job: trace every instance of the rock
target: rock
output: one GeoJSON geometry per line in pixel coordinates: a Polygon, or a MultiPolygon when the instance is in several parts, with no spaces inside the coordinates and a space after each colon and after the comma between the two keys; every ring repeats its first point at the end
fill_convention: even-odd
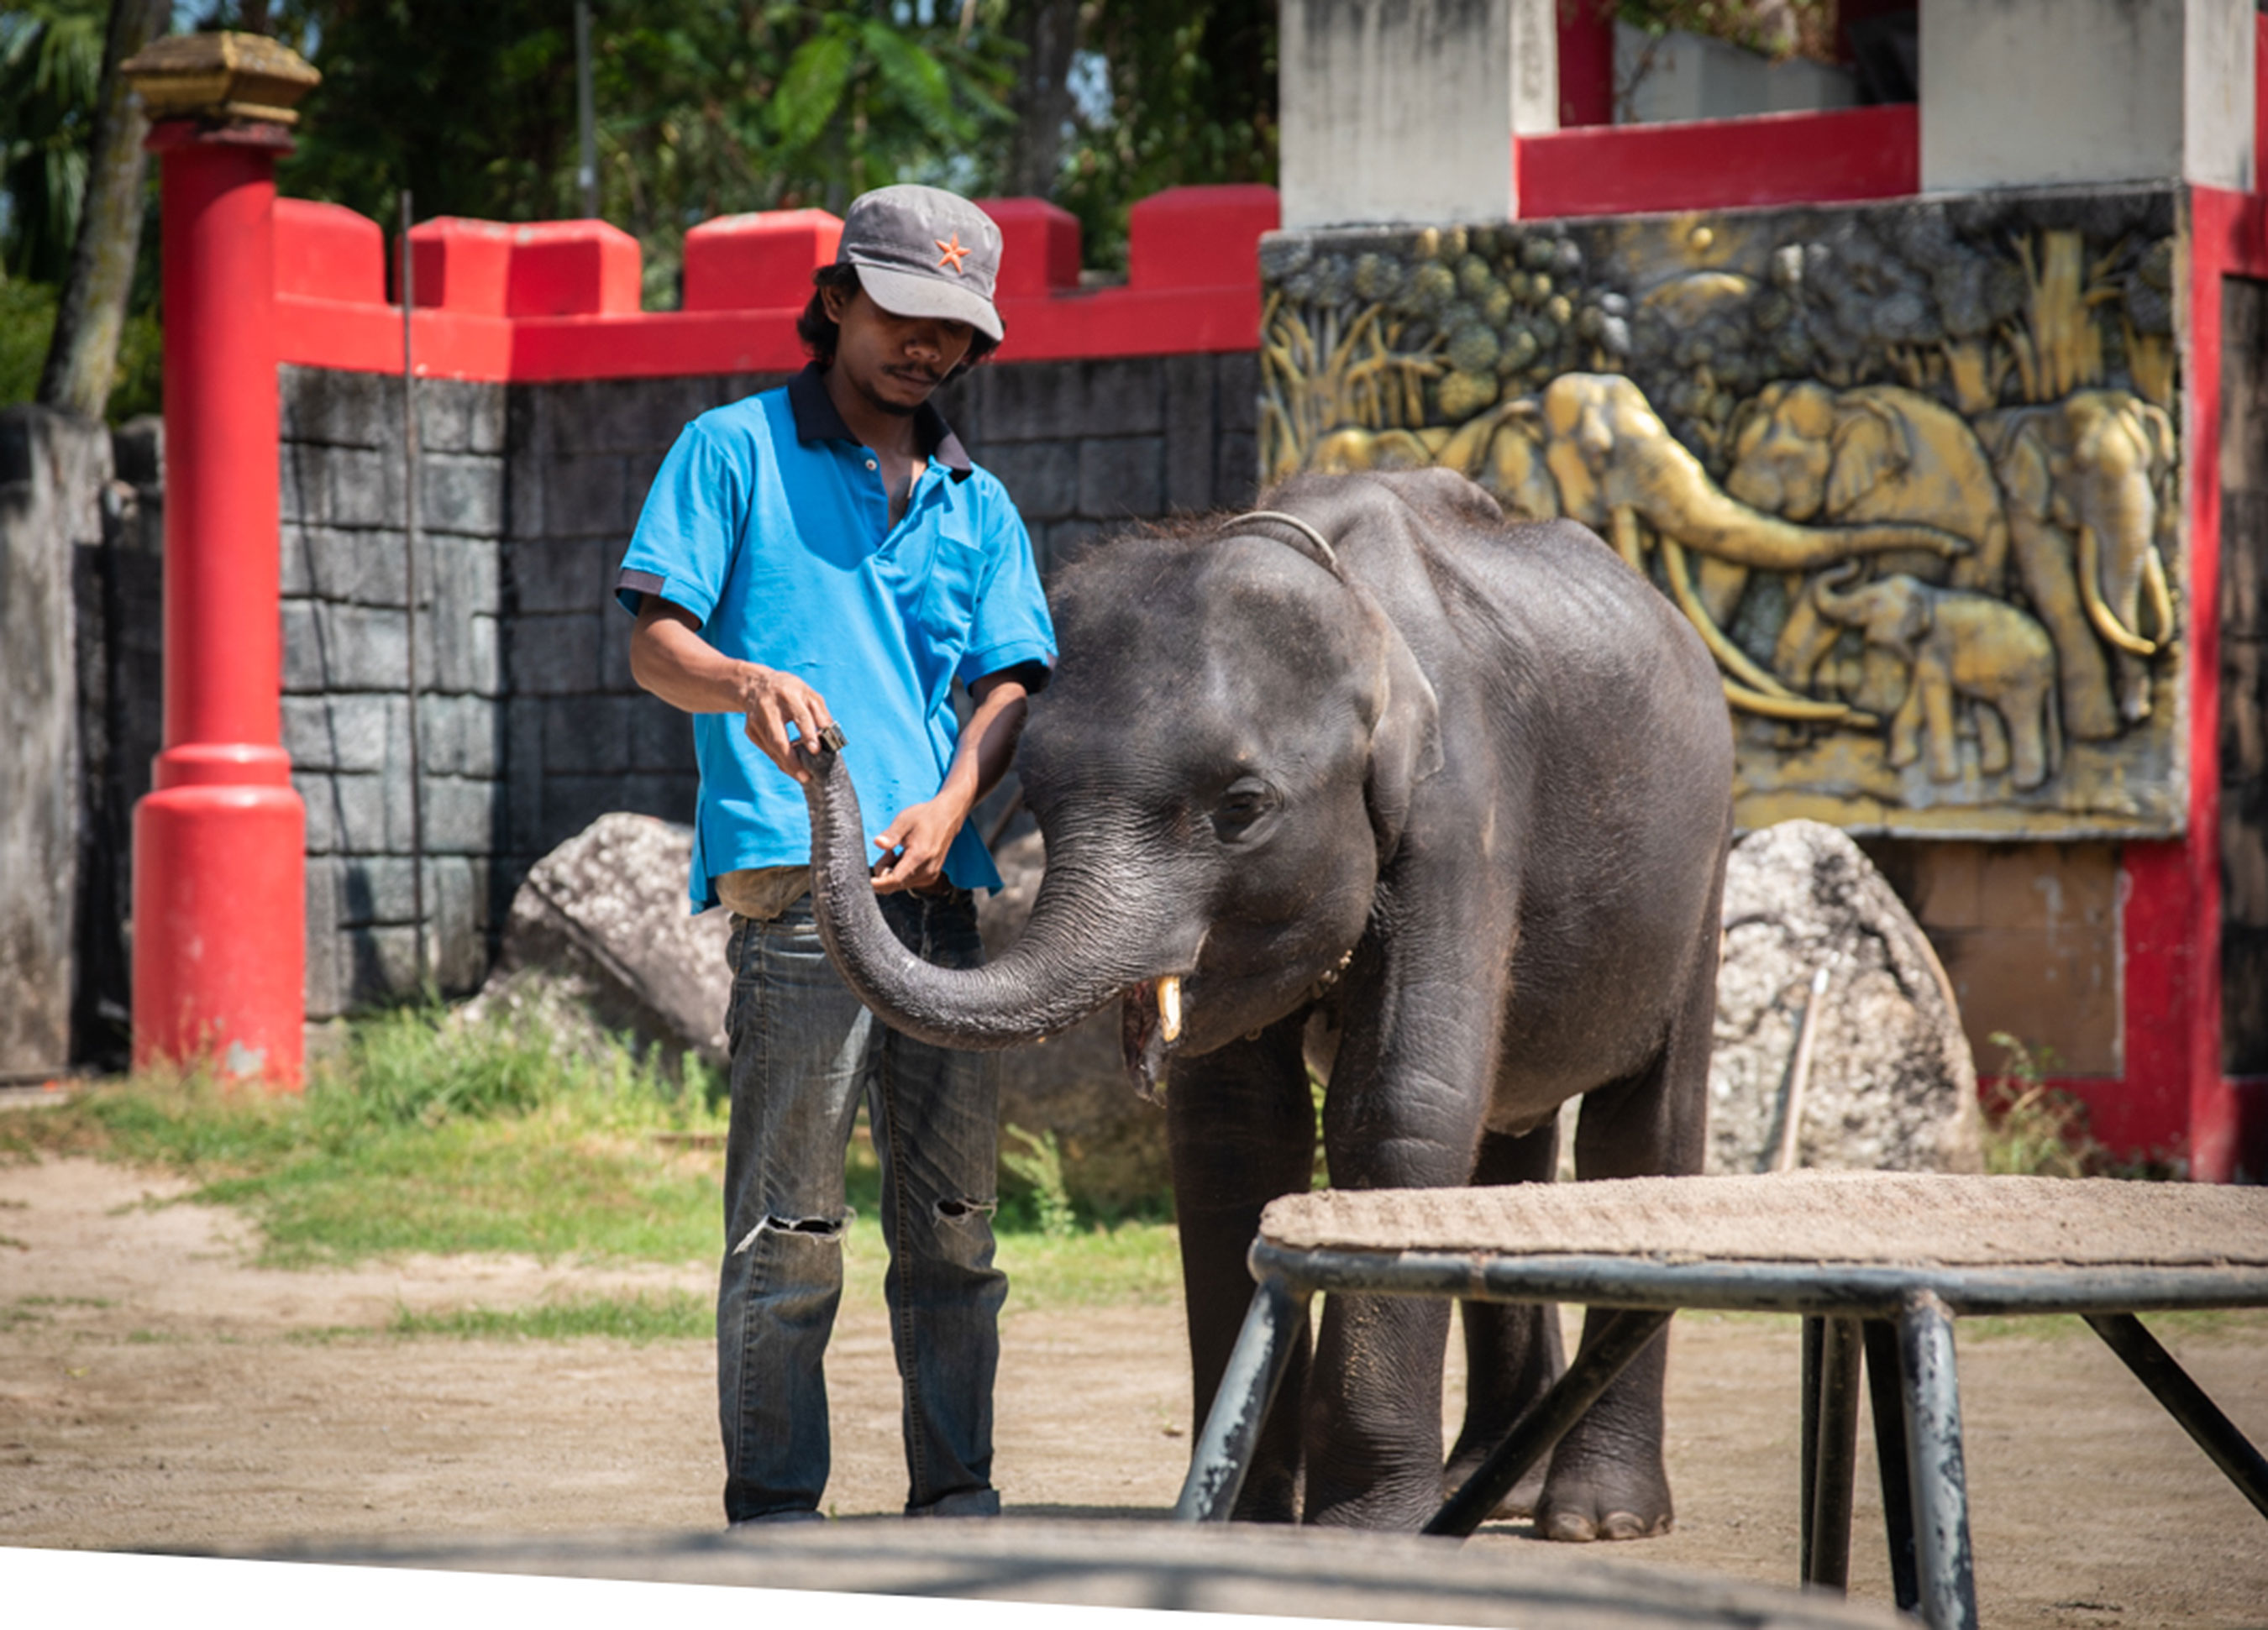
{"type": "Polygon", "coordinates": [[[8,745],[0,757],[0,1075],[36,1077],[61,1072],[70,1061],[80,806],[73,576],[79,550],[103,540],[101,502],[111,479],[108,435],[99,426],[48,408],[18,405],[0,415],[0,737],[8,745]]]}
{"type": "MultiPolygon", "coordinates": [[[[1001,1112],[1003,1149],[1020,1147],[1005,1129],[1012,1124],[1036,1134],[1053,1131],[1061,1151],[1066,1189],[1073,1199],[1108,1213],[1168,1193],[1170,1180],[1163,1108],[1141,1100],[1129,1080],[1121,1055],[1118,1007],[1114,1002],[1058,1038],[1002,1054],[1001,1112]]],[[[1044,848],[1036,829],[998,847],[995,859],[1006,887],[979,900],[980,927],[988,957],[998,957],[1020,936],[1044,870],[1044,848]]]]}
{"type": "Polygon", "coordinates": [[[1974,1171],[1983,1169],[1975,1070],[1949,982],[1921,931],[1881,876],[1845,833],[1822,824],[1799,819],[1751,833],[1734,846],[1728,863],[1711,1091],[1708,1168],[1712,1173],[1768,1171],[1779,1140],[1786,1084],[1813,977],[1822,963],[1831,970],[1815,1040],[1799,1134],[1798,1163],[1815,1168],[1974,1171]]]}
{"type": "Polygon", "coordinates": [[[723,911],[688,914],[685,890],[692,842],[691,829],[643,815],[610,812],[538,862],[513,897],[497,969],[476,999],[478,1009],[532,1012],[545,1022],[573,1029],[578,1009],[604,1030],[628,1033],[639,1051],[658,1047],[667,1061],[692,1053],[720,1072],[727,1062],[724,1020],[732,981],[724,954],[731,918],[723,911]]]}

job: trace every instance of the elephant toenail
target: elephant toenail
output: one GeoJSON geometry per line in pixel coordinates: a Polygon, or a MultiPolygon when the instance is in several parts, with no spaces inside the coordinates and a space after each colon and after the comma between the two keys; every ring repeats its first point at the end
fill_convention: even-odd
{"type": "Polygon", "coordinates": [[[1543,1538],[1555,1542],[1570,1543],[1589,1543],[1599,1538],[1596,1530],[1589,1519],[1576,1512],[1562,1511],[1552,1513],[1543,1521],[1543,1538]]]}
{"type": "Polygon", "coordinates": [[[1615,1511],[1606,1515],[1600,1525],[1601,1538],[1614,1541],[1635,1539],[1646,1537],[1649,1528],[1637,1515],[1625,1511],[1615,1511]]]}

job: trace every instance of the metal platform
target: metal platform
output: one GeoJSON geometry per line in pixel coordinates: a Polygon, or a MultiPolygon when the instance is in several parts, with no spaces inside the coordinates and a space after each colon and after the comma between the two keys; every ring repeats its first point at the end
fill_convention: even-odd
{"type": "Polygon", "coordinates": [[[1759,1178],[1653,1178],[1492,1189],[1329,1193],[1287,1197],[1269,1207],[1249,1259],[1258,1287],[1175,1510],[1184,1521],[1224,1521],[1231,1512],[1312,1296],[1334,1291],[1509,1302],[1569,1301],[1619,1311],[1425,1527],[1430,1535],[1469,1537],[1682,1307],[1793,1313],[1803,1316],[1801,1582],[1840,1590],[1847,1582],[1859,1383],[1869,1384],[1896,1604],[1940,1630],[1977,1625],[1954,1333],[1957,1314],[2079,1314],[2263,1514],[2268,1516],[2268,1463],[2151,1336],[2137,1312],[2268,1305],[2268,1191],[2036,1178],[1809,1173],[1759,1178]]]}

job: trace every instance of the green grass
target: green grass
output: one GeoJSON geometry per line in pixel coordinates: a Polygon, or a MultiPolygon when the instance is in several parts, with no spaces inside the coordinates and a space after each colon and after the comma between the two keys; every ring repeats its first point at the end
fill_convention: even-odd
{"type": "MultiPolygon", "coordinates": [[[[261,1262],[288,1267],[330,1267],[416,1253],[508,1252],[593,1262],[711,1263],[719,1251],[723,1115],[713,1081],[695,1063],[681,1084],[617,1046],[570,1050],[534,1024],[500,1017],[469,1024],[437,1007],[398,1010],[355,1022],[342,1053],[314,1070],[305,1095],[275,1095],[197,1073],[147,1075],[101,1083],[60,1108],[0,1118],[0,1160],[78,1153],[165,1169],[191,1179],[190,1200],[238,1208],[260,1225],[261,1262]]],[[[1132,1301],[1168,1305],[1179,1293],[1176,1235],[1156,1220],[1104,1222],[1073,1212],[1048,1139],[1010,1150],[996,1231],[998,1263],[1011,1277],[1011,1310],[1132,1301]]],[[[707,1296],[653,1298],[594,1299],[530,1308],[399,1315],[389,1328],[401,1336],[603,1334],[638,1341],[711,1333],[707,1296]]],[[[846,1297],[880,1302],[886,1253],[879,1220],[879,1178],[869,1143],[857,1141],[846,1163],[846,1193],[856,1215],[846,1238],[846,1297]]]]}

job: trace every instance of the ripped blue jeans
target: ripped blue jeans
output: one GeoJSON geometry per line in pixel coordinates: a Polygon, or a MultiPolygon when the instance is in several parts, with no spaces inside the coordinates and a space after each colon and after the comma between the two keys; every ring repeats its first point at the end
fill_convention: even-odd
{"type": "MultiPolygon", "coordinates": [[[[995,1055],[943,1050],[887,1029],[849,991],[828,963],[806,895],[771,921],[735,918],[727,952],[734,974],[726,1025],[733,1061],[725,1194],[725,1245],[718,1307],[719,1410],[727,1472],[725,1502],[728,1522],[816,1512],[828,1476],[830,1450],[823,1357],[840,1299],[846,1208],[843,1163],[860,1100],[866,1102],[880,1174],[880,1220],[890,1258],[884,1285],[902,1391],[909,1515],[991,1515],[992,1397],[1005,1276],[993,1266],[998,1076],[995,1055]]],[[[983,960],[972,898],[960,891],[946,896],[884,895],[883,915],[908,947],[939,965],[972,967],[983,960]]]]}

